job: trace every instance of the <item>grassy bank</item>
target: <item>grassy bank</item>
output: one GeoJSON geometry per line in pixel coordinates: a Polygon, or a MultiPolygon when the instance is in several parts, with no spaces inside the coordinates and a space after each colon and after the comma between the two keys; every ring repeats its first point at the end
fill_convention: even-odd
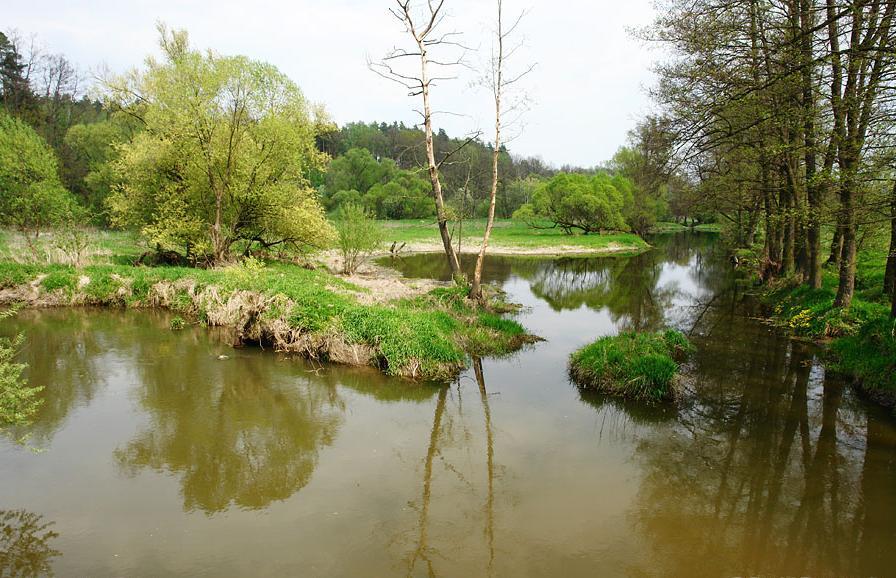
{"type": "Polygon", "coordinates": [[[723,230],[721,224],[713,223],[699,224],[695,226],[686,226],[676,222],[657,222],[651,229],[651,233],[668,233],[694,231],[712,233],[719,233],[723,230]]]}
{"type": "Polygon", "coordinates": [[[889,297],[883,293],[883,280],[887,255],[887,247],[883,238],[870,241],[858,254],[855,295],[851,307],[845,311],[833,306],[838,284],[838,272],[835,267],[825,267],[822,288],[812,289],[789,280],[780,281],[767,289],[762,298],[772,309],[772,319],[777,325],[787,328],[797,335],[830,344],[831,369],[855,378],[861,389],[878,402],[892,407],[896,405],[896,343],[894,322],[890,317],[889,297]]]}
{"type": "MultiPolygon", "coordinates": [[[[311,270],[291,264],[248,261],[240,265],[210,270],[176,267],[138,267],[114,263],[128,259],[111,251],[104,251],[93,260],[105,262],[79,267],[57,264],[35,264],[0,261],[0,303],[22,302],[34,307],[92,305],[141,308],[160,307],[176,311],[191,321],[214,326],[233,327],[235,341],[266,344],[313,359],[345,364],[375,366],[390,374],[414,378],[444,380],[454,376],[465,367],[470,355],[496,355],[514,351],[529,339],[518,322],[467,305],[462,288],[444,287],[416,297],[372,304],[358,301],[368,291],[322,270],[311,270]]],[[[115,239],[132,254],[126,241],[115,239]]]]}
{"type": "MultiPolygon", "coordinates": [[[[584,234],[565,235],[560,229],[533,229],[524,224],[510,220],[496,220],[490,243],[490,254],[527,254],[540,255],[586,253],[638,253],[648,248],[647,243],[636,235],[628,233],[584,234]]],[[[382,221],[387,242],[406,243],[411,251],[441,251],[441,244],[437,224],[432,220],[404,220],[400,221],[382,221]]],[[[475,252],[479,249],[486,223],[485,219],[476,219],[463,222],[461,245],[462,252],[475,252]]]]}
{"type": "Polygon", "coordinates": [[[675,394],[675,377],[679,369],[679,364],[692,352],[692,347],[685,336],[678,331],[668,330],[663,332],[649,333],[628,332],[613,336],[603,337],[573,353],[570,358],[569,367],[570,376],[580,387],[618,396],[649,401],[660,401],[672,399],[675,394]]]}

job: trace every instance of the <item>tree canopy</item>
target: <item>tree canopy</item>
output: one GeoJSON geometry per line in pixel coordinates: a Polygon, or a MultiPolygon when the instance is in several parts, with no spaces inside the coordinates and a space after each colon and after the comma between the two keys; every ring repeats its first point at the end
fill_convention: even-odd
{"type": "Polygon", "coordinates": [[[58,224],[71,214],[75,207],[74,199],[63,186],[58,175],[57,160],[52,150],[40,135],[24,122],[0,110],[0,224],[14,227],[25,235],[30,244],[45,228],[58,224]]]}
{"type": "Polygon", "coordinates": [[[315,140],[324,112],[311,108],[296,85],[273,66],[243,57],[229,57],[190,49],[185,31],[171,31],[159,26],[164,60],[147,59],[145,69],[105,81],[106,96],[112,105],[139,119],[144,129],[122,146],[115,167],[121,183],[108,199],[113,224],[138,227],[153,244],[196,260],[225,261],[238,243],[248,252],[254,245],[267,248],[279,245],[320,247],[332,241],[333,233],[308,177],[310,173],[323,167],[325,156],[316,149],[315,140]]]}
{"type": "Polygon", "coordinates": [[[593,176],[573,173],[561,173],[549,180],[533,193],[531,201],[525,204],[514,214],[514,218],[525,221],[534,227],[559,227],[569,235],[575,230],[579,230],[586,234],[606,230],[626,230],[626,225],[624,215],[627,207],[632,203],[632,183],[620,175],[612,177],[605,173],[599,173],[593,176]]]}

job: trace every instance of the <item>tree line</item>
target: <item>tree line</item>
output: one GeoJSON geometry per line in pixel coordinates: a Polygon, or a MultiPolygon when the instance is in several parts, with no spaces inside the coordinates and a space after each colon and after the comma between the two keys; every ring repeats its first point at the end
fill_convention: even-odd
{"type": "MultiPolygon", "coordinates": [[[[855,289],[857,249],[865,233],[880,230],[896,218],[896,181],[894,149],[894,76],[895,68],[894,0],[674,0],[664,5],[655,23],[639,33],[644,39],[666,45],[672,55],[657,66],[659,80],[653,91],[672,152],[667,163],[694,184],[692,203],[716,212],[730,225],[734,242],[741,248],[761,243],[762,278],[793,277],[812,288],[821,288],[824,265],[838,268],[837,307],[849,308],[855,289]],[[829,245],[822,242],[828,231],[833,231],[829,245]]],[[[884,290],[896,297],[896,229],[894,225],[884,290]]]]}

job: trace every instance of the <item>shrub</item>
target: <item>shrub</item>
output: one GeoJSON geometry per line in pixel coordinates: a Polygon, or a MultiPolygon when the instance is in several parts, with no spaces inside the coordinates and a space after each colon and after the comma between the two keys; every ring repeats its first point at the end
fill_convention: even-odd
{"type": "Polygon", "coordinates": [[[573,353],[570,359],[570,377],[583,388],[593,388],[609,394],[654,401],[671,399],[674,395],[673,381],[681,363],[694,349],[682,332],[667,330],[662,332],[650,333],[624,332],[616,336],[603,337],[573,353]]]}
{"type": "MultiPolygon", "coordinates": [[[[32,416],[39,408],[42,402],[37,396],[42,387],[30,387],[22,377],[22,373],[27,365],[15,362],[15,357],[24,338],[20,334],[13,338],[0,338],[0,429],[7,427],[28,425],[32,416]]],[[[16,309],[0,312],[0,319],[8,318],[15,314],[16,309]]]]}
{"type": "Polygon", "coordinates": [[[383,234],[381,228],[369,214],[360,206],[353,204],[347,204],[340,208],[336,225],[339,249],[343,260],[343,272],[347,274],[353,274],[368,257],[383,244],[383,234]]]}

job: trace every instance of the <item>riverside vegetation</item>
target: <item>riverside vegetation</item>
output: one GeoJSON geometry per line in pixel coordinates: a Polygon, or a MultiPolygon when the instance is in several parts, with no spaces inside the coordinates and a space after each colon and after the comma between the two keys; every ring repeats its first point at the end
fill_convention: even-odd
{"type": "Polygon", "coordinates": [[[418,296],[385,303],[363,304],[358,299],[366,290],[322,270],[310,270],[297,265],[248,259],[236,265],[212,269],[181,267],[136,267],[131,265],[97,264],[78,268],[70,265],[0,262],[0,302],[21,302],[33,306],[92,305],[127,307],[162,307],[207,325],[233,327],[236,341],[266,344],[313,359],[353,365],[373,365],[392,375],[423,379],[449,379],[465,367],[469,355],[493,355],[511,352],[531,339],[517,322],[466,302],[462,287],[443,287],[418,296]]]}
{"type": "MultiPolygon", "coordinates": [[[[853,302],[847,310],[835,305],[839,278],[835,267],[829,266],[823,268],[821,287],[816,289],[789,278],[779,280],[762,289],[762,300],[769,306],[771,319],[775,324],[800,336],[828,344],[829,367],[853,378],[860,389],[877,402],[890,407],[896,406],[896,325],[891,314],[890,297],[883,290],[887,273],[888,250],[882,235],[866,240],[856,259],[856,284],[853,302]]],[[[738,255],[755,267],[758,257],[750,251],[742,251],[738,255]]]]}
{"type": "Polygon", "coordinates": [[[627,331],[615,336],[605,336],[571,354],[569,364],[569,372],[572,379],[583,388],[596,390],[603,393],[651,402],[672,400],[676,393],[675,381],[681,364],[693,351],[693,347],[684,334],[675,329],[656,332],[641,332],[627,331]]]}

